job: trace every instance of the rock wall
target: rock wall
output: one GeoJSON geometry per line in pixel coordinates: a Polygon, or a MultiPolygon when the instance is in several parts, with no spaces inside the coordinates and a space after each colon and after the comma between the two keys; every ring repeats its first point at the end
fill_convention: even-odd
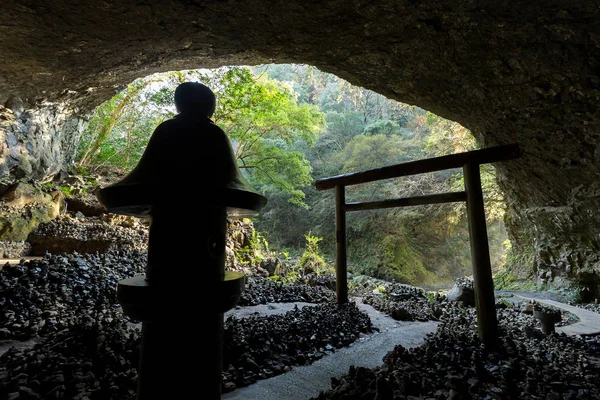
{"type": "Polygon", "coordinates": [[[7,103],[11,108],[0,106],[0,183],[8,183],[20,180],[27,180],[44,181],[49,179],[67,165],[72,162],[81,133],[86,123],[85,119],[77,116],[75,109],[63,104],[46,103],[30,107],[19,101],[12,100],[7,103]]]}
{"type": "Polygon", "coordinates": [[[40,187],[20,182],[16,184],[4,187],[0,186],[0,241],[6,242],[5,245],[9,242],[22,242],[28,239],[29,234],[34,230],[42,223],[48,222],[57,217],[64,209],[64,201],[63,194],[59,191],[44,192],[40,187]]]}
{"type": "Polygon", "coordinates": [[[600,120],[581,120],[585,102],[567,96],[560,102],[563,106],[555,110],[554,119],[565,121],[565,125],[555,126],[549,123],[539,126],[533,123],[544,119],[541,115],[519,123],[515,129],[519,130],[519,135],[501,125],[486,133],[475,130],[475,134],[485,147],[512,141],[518,142],[524,151],[523,158],[517,162],[496,163],[499,185],[506,195],[508,210],[505,221],[512,247],[508,260],[509,271],[516,279],[534,283],[540,288],[562,288],[572,289],[574,295],[593,300],[600,295],[600,212],[600,157],[600,120]]]}

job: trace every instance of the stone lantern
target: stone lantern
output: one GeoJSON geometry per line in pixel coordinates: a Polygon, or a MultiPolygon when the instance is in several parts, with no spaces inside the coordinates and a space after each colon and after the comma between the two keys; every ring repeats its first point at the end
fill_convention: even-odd
{"type": "Polygon", "coordinates": [[[184,83],[176,90],[175,101],[180,114],[157,127],[139,163],[124,179],[100,190],[97,197],[110,213],[151,217],[146,275],[122,280],[118,283],[117,297],[125,313],[132,318],[143,322],[139,370],[138,399],[220,399],[221,395],[224,312],[236,306],[246,278],[241,273],[225,271],[225,250],[227,219],[256,214],[266,203],[266,199],[249,186],[238,169],[230,141],[222,130],[209,120],[214,110],[214,94],[205,86],[198,83],[184,83]]]}

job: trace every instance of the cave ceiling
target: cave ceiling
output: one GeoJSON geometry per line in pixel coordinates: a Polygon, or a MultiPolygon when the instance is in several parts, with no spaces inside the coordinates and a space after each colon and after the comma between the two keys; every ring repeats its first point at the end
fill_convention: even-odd
{"type": "MultiPolygon", "coordinates": [[[[136,78],[152,73],[193,68],[272,63],[307,63],[391,98],[426,109],[468,126],[483,146],[518,142],[525,153],[521,160],[499,165],[499,180],[513,212],[508,224],[513,239],[519,240],[529,223],[537,227],[536,237],[547,237],[546,248],[556,238],[559,248],[546,262],[556,266],[557,259],[574,252],[600,251],[599,181],[600,141],[600,2],[575,0],[543,1],[384,0],[280,1],[169,1],[91,0],[71,1],[9,0],[2,3],[0,17],[0,104],[13,105],[20,101],[30,105],[49,103],[69,104],[74,113],[84,115],[136,78]]],[[[586,268],[600,268],[600,257],[583,256],[586,268]]],[[[538,239],[522,239],[530,250],[543,248],[538,239]]],[[[584,266],[569,255],[571,263],[584,266]]]]}

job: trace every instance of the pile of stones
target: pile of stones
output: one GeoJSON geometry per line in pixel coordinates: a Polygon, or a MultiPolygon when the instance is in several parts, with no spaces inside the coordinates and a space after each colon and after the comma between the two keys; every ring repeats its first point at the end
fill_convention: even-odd
{"type": "Polygon", "coordinates": [[[0,305],[2,309],[0,316],[0,339],[17,339],[21,340],[57,332],[75,326],[82,315],[91,315],[101,321],[103,314],[117,306],[115,289],[119,280],[142,273],[146,264],[146,252],[138,250],[122,251],[113,250],[102,254],[66,254],[60,255],[48,254],[41,260],[22,261],[16,265],[6,264],[0,271],[0,305]]]}
{"type": "Polygon", "coordinates": [[[65,214],[47,223],[40,224],[36,230],[29,235],[28,241],[31,245],[31,255],[43,255],[47,252],[54,253],[102,253],[117,249],[146,249],[148,241],[148,229],[141,227],[137,229],[114,225],[105,222],[100,218],[74,218],[69,215],[65,214]]]}
{"type": "Polygon", "coordinates": [[[598,313],[600,313],[600,304],[596,303],[591,303],[587,304],[579,305],[577,306],[586,310],[598,313]]]}
{"type": "Polygon", "coordinates": [[[350,295],[355,296],[362,297],[365,304],[369,304],[377,310],[387,314],[396,320],[407,321],[420,321],[437,320],[441,314],[441,304],[445,299],[445,297],[437,293],[426,296],[426,292],[420,288],[408,285],[385,281],[370,278],[351,285],[350,295]]]}
{"type": "Polygon", "coordinates": [[[251,306],[261,304],[273,303],[296,302],[323,303],[335,301],[335,292],[324,286],[314,286],[303,284],[287,284],[271,279],[259,276],[248,276],[247,282],[238,304],[241,306],[251,306]]]}
{"type": "Polygon", "coordinates": [[[21,241],[0,241],[0,258],[18,259],[31,253],[31,247],[29,243],[23,240],[21,241]]]}
{"type": "Polygon", "coordinates": [[[354,302],[340,307],[334,304],[324,304],[300,309],[296,308],[282,315],[260,316],[253,316],[242,318],[231,317],[226,321],[224,347],[224,366],[223,373],[224,391],[230,391],[240,386],[246,386],[260,380],[289,371],[292,366],[307,365],[338,349],[350,345],[361,335],[372,331],[371,321],[367,315],[359,311],[354,302]]]}
{"type": "MultiPolygon", "coordinates": [[[[501,345],[496,351],[484,349],[477,338],[474,308],[408,285],[369,279],[352,281],[351,295],[363,297],[365,301],[399,319],[440,320],[439,329],[420,347],[409,350],[399,346],[386,357],[384,365],[378,369],[351,368],[347,376],[332,380],[332,390],[319,396],[318,400],[371,399],[386,400],[415,398],[450,399],[480,398],[501,399],[599,399],[596,388],[600,372],[600,343],[598,338],[569,337],[555,333],[546,335],[538,328],[533,314],[522,312],[522,305],[503,302],[497,308],[501,331],[501,345]]],[[[116,285],[119,280],[144,272],[147,260],[145,249],[112,249],[102,254],[48,254],[42,259],[4,266],[0,271],[0,339],[8,340],[36,338],[37,344],[29,349],[13,347],[0,357],[0,399],[69,399],[82,400],[135,398],[141,325],[124,316],[116,300],[116,285]]],[[[315,279],[308,285],[299,281],[291,285],[259,276],[250,276],[239,305],[253,305],[274,302],[313,302],[319,305],[290,310],[287,314],[265,316],[231,317],[225,322],[223,385],[224,392],[288,371],[296,366],[309,364],[351,343],[374,329],[369,318],[352,303],[342,307],[334,305],[335,295],[329,278],[315,279]]]]}
{"type": "Polygon", "coordinates": [[[459,277],[455,282],[453,286],[447,294],[446,297],[448,301],[457,302],[461,302],[465,305],[475,307],[475,294],[473,278],[465,276],[466,277],[459,277]]]}
{"type": "Polygon", "coordinates": [[[563,334],[539,335],[528,334],[534,322],[533,316],[520,312],[520,308],[512,307],[498,310],[501,333],[501,344],[495,352],[481,345],[476,333],[475,314],[473,308],[464,308],[455,305],[444,309],[437,332],[426,339],[424,346],[410,349],[398,346],[386,356],[382,367],[374,369],[351,368],[346,376],[332,382],[332,390],[317,396],[317,400],[373,399],[386,400],[415,398],[442,399],[598,399],[597,383],[600,376],[600,342],[597,337],[587,338],[568,336],[563,334]]]}
{"type": "Polygon", "coordinates": [[[112,318],[107,315],[102,318],[98,318],[81,316],[76,324],[44,339],[33,348],[24,350],[13,347],[0,357],[0,398],[17,400],[26,399],[62,399],[89,400],[102,399],[113,400],[135,399],[140,336],[139,329],[129,326],[116,310],[112,318]]]}
{"type": "MultiPolygon", "coordinates": [[[[140,337],[140,324],[127,318],[117,303],[115,287],[120,279],[143,273],[148,259],[144,250],[111,250],[103,254],[48,254],[41,260],[24,261],[15,265],[5,265],[0,271],[0,339],[7,341],[34,339],[37,344],[31,348],[10,347],[0,358],[0,399],[73,399],[80,400],[135,399],[140,337]]],[[[327,288],[296,285],[288,287],[272,280],[249,276],[248,303],[263,303],[267,301],[309,301],[323,303],[316,306],[293,310],[283,315],[262,316],[254,315],[243,318],[229,318],[225,325],[223,390],[228,391],[289,370],[295,366],[308,364],[341,347],[346,346],[371,329],[370,319],[353,304],[340,308],[326,300],[335,298],[327,288]]]]}
{"type": "MultiPolygon", "coordinates": [[[[0,399],[75,399],[80,400],[131,399],[135,398],[139,357],[140,332],[139,326],[128,323],[118,309],[106,310],[103,315],[83,315],[68,329],[64,329],[48,336],[32,348],[24,350],[13,347],[0,357],[0,399]]],[[[254,316],[239,318],[230,317],[225,323],[224,349],[223,391],[226,392],[290,370],[295,366],[308,364],[355,341],[360,335],[371,331],[371,321],[353,303],[340,308],[334,305],[323,304],[294,310],[284,314],[264,317],[254,316]]]]}
{"type": "Polygon", "coordinates": [[[427,299],[409,298],[396,301],[383,298],[379,295],[373,294],[368,294],[363,299],[364,303],[372,306],[379,311],[387,314],[396,320],[401,321],[421,321],[438,320],[441,313],[441,308],[438,304],[429,302],[427,299]]]}

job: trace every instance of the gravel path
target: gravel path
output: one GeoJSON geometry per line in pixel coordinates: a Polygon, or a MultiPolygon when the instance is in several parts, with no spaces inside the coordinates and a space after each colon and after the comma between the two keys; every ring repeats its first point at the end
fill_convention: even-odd
{"type": "Polygon", "coordinates": [[[520,291],[502,290],[498,290],[494,292],[497,299],[499,297],[516,296],[525,297],[529,299],[540,300],[551,300],[560,302],[565,300],[558,294],[551,292],[530,292],[520,291]]]}
{"type": "MultiPolygon", "coordinates": [[[[564,333],[568,335],[596,335],[600,334],[600,314],[560,302],[552,300],[536,299],[540,303],[547,304],[567,311],[575,315],[579,318],[579,322],[561,327],[557,327],[555,331],[564,333]]],[[[524,296],[518,296],[524,299],[531,300],[524,296]]]]}
{"type": "Polygon", "coordinates": [[[373,324],[380,331],[370,335],[362,335],[357,342],[349,347],[340,349],[308,366],[297,367],[289,372],[222,395],[224,400],[282,400],[304,400],[316,396],[322,391],[329,389],[331,384],[331,377],[339,377],[347,372],[351,365],[372,368],[379,366],[383,363],[383,357],[397,345],[400,344],[408,348],[417,346],[423,343],[426,335],[435,331],[438,322],[399,322],[354,298],[360,310],[368,314],[373,324]]]}

